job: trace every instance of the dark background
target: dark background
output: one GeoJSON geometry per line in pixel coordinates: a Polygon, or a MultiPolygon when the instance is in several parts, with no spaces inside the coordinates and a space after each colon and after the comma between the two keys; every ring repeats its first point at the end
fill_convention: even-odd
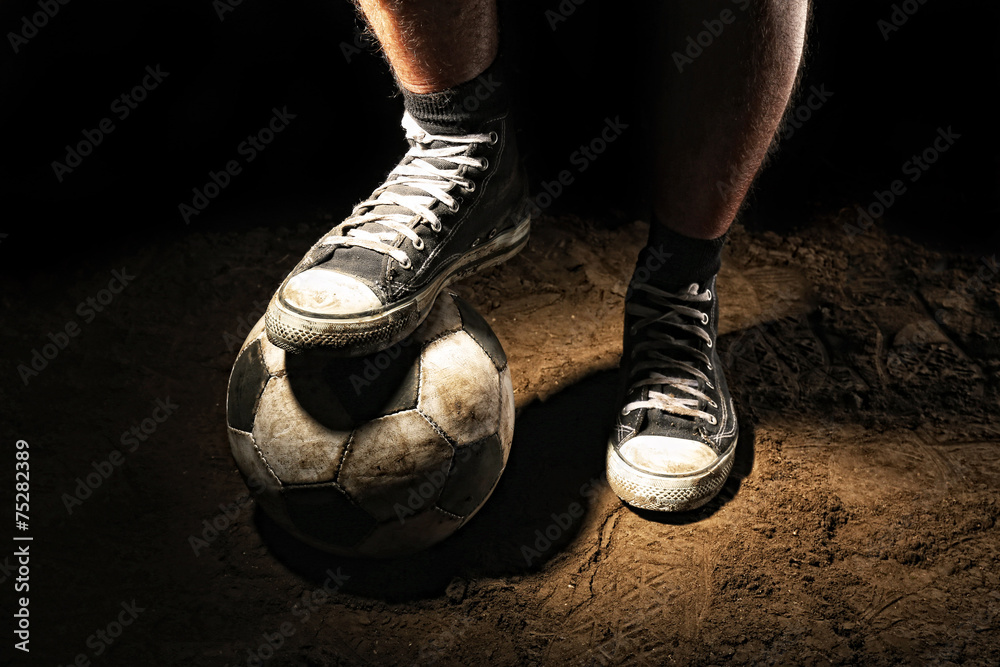
{"type": "MultiPolygon", "coordinates": [[[[219,438],[221,388],[202,379],[225,376],[233,355],[221,353],[217,327],[203,348],[204,311],[230,291],[198,283],[201,257],[190,258],[190,273],[162,291],[170,301],[161,319],[154,312],[159,287],[150,280],[133,302],[147,321],[136,335],[110,318],[89,334],[101,341],[46,377],[44,393],[27,394],[14,375],[71,306],[94,286],[142,245],[178,252],[183,238],[215,230],[282,229],[284,238],[308,229],[308,245],[371,191],[405,148],[399,123],[402,105],[380,54],[352,47],[361,26],[347,0],[245,0],[221,19],[210,0],[188,3],[71,1],[15,54],[6,35],[21,30],[22,17],[39,11],[36,2],[0,2],[0,235],[0,272],[16,295],[0,294],[9,371],[0,392],[6,425],[49,426],[34,415],[45,412],[56,434],[50,460],[76,457],[84,464],[65,467],[66,480],[86,469],[87,448],[102,455],[113,445],[104,434],[147,414],[147,398],[181,389],[219,438]],[[267,124],[275,106],[297,117],[189,226],[177,210],[237,153],[238,144],[267,124]],[[147,65],[170,74],[76,169],[59,183],[50,165],[112,113],[112,101],[142,81],[147,65]],[[201,376],[162,377],[174,364],[183,370],[202,363],[201,376]],[[175,333],[172,318],[185,308],[191,315],[175,333]],[[30,417],[18,414],[18,403],[31,401],[30,417]],[[135,364],[152,359],[155,372],[135,364]]],[[[962,138],[894,204],[880,224],[932,246],[989,256],[1000,247],[996,197],[1000,181],[994,88],[1000,82],[996,43],[997,9],[993,3],[929,0],[886,41],[876,23],[893,13],[893,1],[817,2],[800,94],[791,107],[801,104],[814,84],[833,92],[833,97],[785,142],[762,174],[742,216],[744,225],[785,232],[836,216],[853,223],[855,204],[866,205],[902,173],[902,164],[932,143],[939,127],[951,127],[962,138]]],[[[546,16],[560,0],[503,3],[504,38],[519,106],[522,146],[535,192],[569,165],[570,154],[597,134],[609,115],[641,128],[644,113],[633,100],[651,86],[642,12],[624,12],[625,3],[585,1],[553,31],[546,16]]],[[[125,571],[115,589],[125,595],[136,580],[133,551],[102,553],[106,543],[137,549],[105,515],[140,524],[149,517],[176,526],[190,520],[163,499],[197,494],[191,486],[148,494],[153,504],[117,505],[100,519],[76,521],[59,541],[59,522],[39,530],[39,544],[97,544],[68,554],[64,563],[38,559],[38,585],[68,572],[73,601],[87,595],[91,571],[73,564],[101,559],[98,573],[125,571]]],[[[548,212],[574,212],[614,225],[644,214],[643,133],[630,131],[569,187],[548,212]]],[[[249,295],[212,320],[230,324],[273,286],[251,284],[249,295]]],[[[34,609],[54,610],[65,592],[55,587],[34,609]]],[[[176,567],[198,583],[216,570],[176,567]]],[[[38,485],[40,500],[62,511],[58,488],[46,497],[38,485]]],[[[290,267],[295,257],[266,256],[260,262],[290,267]]],[[[170,425],[192,442],[187,416],[170,425]]],[[[139,480],[161,460],[152,458],[130,475],[139,480]]],[[[218,261],[236,265],[248,256],[243,250],[218,261]]],[[[38,625],[37,638],[57,636],[38,625]]],[[[221,465],[233,476],[227,452],[221,465]]],[[[183,266],[173,255],[165,267],[183,266]]],[[[211,471],[200,458],[190,464],[211,471]]]]}
{"type": "MultiPolygon", "coordinates": [[[[156,243],[200,229],[313,222],[329,212],[339,219],[375,186],[405,148],[398,124],[402,106],[382,57],[356,37],[362,28],[349,1],[245,1],[219,17],[217,6],[206,0],[195,3],[69,2],[14,55],[6,33],[21,30],[21,17],[39,11],[35,2],[4,2],[0,8],[0,124],[4,136],[0,156],[4,272],[40,265],[86,264],[127,244],[156,243]],[[296,120],[188,226],[177,208],[237,154],[238,144],[267,124],[274,107],[287,107],[296,120]],[[78,168],[58,183],[51,165],[108,115],[117,127],[78,168]],[[170,75],[123,121],[111,113],[111,101],[143,80],[145,67],[158,65],[170,75]]],[[[887,228],[971,252],[996,247],[997,207],[994,196],[1000,181],[992,90],[1000,79],[994,35],[998,10],[991,3],[929,1],[885,41],[876,23],[893,12],[890,2],[826,2],[815,6],[800,104],[812,85],[823,85],[835,95],[784,143],[761,177],[743,216],[744,223],[781,230],[808,224],[816,213],[834,214],[843,207],[872,202],[874,189],[886,190],[911,155],[930,145],[939,127],[952,127],[963,138],[885,214],[887,228]]],[[[553,2],[503,4],[504,38],[520,106],[522,143],[534,189],[569,165],[569,154],[599,131],[606,115],[634,121],[643,115],[631,101],[636,88],[655,86],[647,75],[643,11],[625,12],[626,3],[584,2],[553,30],[544,11],[559,9],[553,2]]],[[[640,132],[629,132],[569,188],[550,211],[581,211],[613,221],[642,216],[645,209],[640,132]]]]}

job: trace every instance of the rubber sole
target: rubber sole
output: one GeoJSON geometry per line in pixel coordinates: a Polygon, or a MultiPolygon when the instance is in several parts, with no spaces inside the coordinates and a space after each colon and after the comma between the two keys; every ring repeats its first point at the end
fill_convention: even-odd
{"type": "Polygon", "coordinates": [[[321,348],[348,356],[362,356],[380,351],[404,339],[414,331],[430,312],[438,295],[450,283],[506,261],[522,250],[527,243],[530,230],[530,215],[512,228],[462,256],[419,292],[382,310],[352,318],[312,316],[291,309],[280,297],[284,284],[275,292],[264,316],[268,337],[274,345],[292,353],[315,348],[321,348]]]}
{"type": "Polygon", "coordinates": [[[734,436],[733,445],[711,465],[695,472],[681,475],[659,475],[642,471],[634,467],[621,456],[611,440],[608,444],[606,462],[607,478],[610,486],[623,501],[636,508],[668,512],[688,511],[702,506],[715,497],[728,478],[733,465],[736,446],[736,436],[734,436]]]}

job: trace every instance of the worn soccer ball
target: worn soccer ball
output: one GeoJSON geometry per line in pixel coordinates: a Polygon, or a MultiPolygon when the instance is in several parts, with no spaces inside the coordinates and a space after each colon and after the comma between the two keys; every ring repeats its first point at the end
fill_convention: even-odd
{"type": "Polygon", "coordinates": [[[277,523],[308,544],[340,555],[390,557],[415,552],[443,540],[467,522],[489,498],[506,465],[513,435],[514,407],[510,374],[503,348],[484,318],[455,294],[442,293],[424,323],[407,340],[376,354],[352,360],[316,350],[291,355],[269,342],[261,319],[247,337],[234,364],[228,387],[228,430],[233,456],[256,500],[277,523]]]}

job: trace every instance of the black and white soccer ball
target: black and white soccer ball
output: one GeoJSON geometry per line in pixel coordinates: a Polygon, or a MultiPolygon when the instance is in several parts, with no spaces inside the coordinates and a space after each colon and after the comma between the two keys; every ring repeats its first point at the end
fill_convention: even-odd
{"type": "Polygon", "coordinates": [[[384,557],[403,555],[431,546],[452,534],[481,508],[494,489],[506,465],[513,435],[514,403],[510,373],[503,348],[484,318],[456,295],[444,291],[423,324],[408,339],[380,353],[356,359],[333,356],[319,349],[291,355],[269,342],[261,319],[244,342],[230,376],[227,407],[228,429],[233,457],[258,503],[279,524],[306,543],[340,555],[384,557]]]}

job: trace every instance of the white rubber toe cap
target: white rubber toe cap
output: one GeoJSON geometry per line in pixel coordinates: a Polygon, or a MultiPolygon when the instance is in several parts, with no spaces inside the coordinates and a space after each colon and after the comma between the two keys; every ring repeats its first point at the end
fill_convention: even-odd
{"type": "Polygon", "coordinates": [[[370,312],[381,307],[382,303],[369,287],[354,277],[324,268],[311,268],[292,277],[282,289],[281,298],[289,307],[308,314],[335,316],[346,316],[370,312]]]}
{"type": "Polygon", "coordinates": [[[718,454],[706,444],[691,440],[662,436],[641,435],[628,440],[619,447],[620,456],[634,467],[645,472],[657,475],[684,475],[698,472],[714,465],[719,459],[718,454]]]}

